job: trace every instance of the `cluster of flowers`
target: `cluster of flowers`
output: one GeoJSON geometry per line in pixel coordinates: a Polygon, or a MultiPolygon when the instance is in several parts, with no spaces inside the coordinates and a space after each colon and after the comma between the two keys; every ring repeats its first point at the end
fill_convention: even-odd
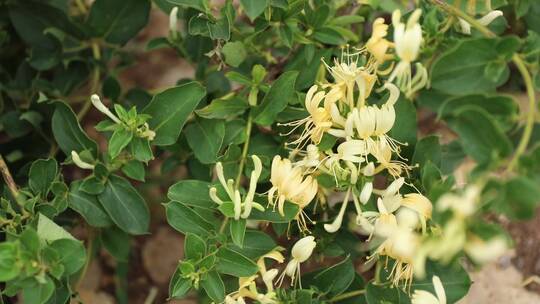
{"type": "MultiPolygon", "coordinates": [[[[432,229],[429,224],[433,208],[430,200],[410,187],[404,187],[408,173],[412,168],[400,154],[402,143],[388,135],[396,120],[395,105],[402,91],[408,98],[428,83],[427,70],[417,60],[422,42],[422,30],[418,22],[422,12],[416,9],[404,24],[401,20],[401,12],[395,11],[392,17],[394,36],[393,42],[386,39],[388,26],[381,17],[374,21],[372,35],[364,47],[351,53],[348,48],[332,66],[325,64],[334,81],[312,85],[306,94],[305,104],[309,117],[283,125],[294,128],[288,135],[301,128],[300,135],[287,143],[292,149],[289,158],[275,156],[271,165],[271,188],[267,193],[269,205],[283,215],[286,201],[300,208],[296,218],[301,232],[309,233],[307,216],[303,209],[316,199],[322,204],[330,204],[333,198],[341,196],[338,214],[331,222],[324,225],[326,232],[335,233],[341,228],[349,203],[353,203],[355,212],[348,228],[366,236],[367,240],[362,247],[371,250],[367,265],[372,265],[380,259],[393,260],[393,265],[388,278],[394,285],[406,288],[411,284],[414,275],[425,275],[424,265],[427,258],[448,261],[463,249],[472,256],[484,257],[487,250],[494,250],[498,255],[504,246],[500,240],[481,244],[466,233],[466,214],[455,210],[462,210],[457,198],[444,197],[439,205],[455,211],[451,221],[442,229],[432,229]],[[326,136],[336,138],[335,149],[320,150],[319,145],[326,136]],[[384,189],[375,189],[374,182],[376,175],[392,179],[384,189]],[[387,95],[382,105],[371,104],[373,91],[387,95]],[[320,185],[317,179],[322,176],[331,176],[336,184],[331,187],[320,185]],[[431,234],[433,230],[440,231],[434,238],[431,234]]],[[[285,260],[277,248],[259,260],[259,274],[249,278],[241,278],[238,291],[227,296],[226,303],[245,303],[244,298],[254,299],[262,303],[276,303],[273,281],[278,275],[278,269],[267,270],[263,259],[270,258],[281,264],[285,260]],[[266,287],[266,293],[259,293],[254,280],[260,276],[266,287]]],[[[255,168],[251,175],[250,186],[243,200],[233,180],[225,181],[221,163],[216,164],[217,177],[234,205],[234,219],[248,218],[253,207],[264,211],[263,205],[253,202],[256,185],[261,172],[261,162],[257,156],[252,156],[255,168]]],[[[307,236],[297,242],[291,250],[291,259],[276,283],[281,284],[285,276],[290,276],[292,285],[300,280],[300,264],[310,257],[316,244],[314,236],[307,236]]],[[[412,296],[412,303],[445,303],[446,299],[440,278],[433,276],[436,295],[417,289],[412,296]]],[[[210,188],[210,197],[219,205],[224,201],[218,197],[216,188],[210,188]]]]}

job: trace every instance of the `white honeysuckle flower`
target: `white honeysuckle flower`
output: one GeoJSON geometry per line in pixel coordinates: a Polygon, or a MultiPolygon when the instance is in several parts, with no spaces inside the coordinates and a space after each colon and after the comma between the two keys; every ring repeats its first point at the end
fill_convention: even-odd
{"type": "Polygon", "coordinates": [[[250,215],[253,205],[253,201],[258,180],[261,174],[262,170],[262,163],[259,157],[255,155],[252,155],[252,159],[254,164],[254,169],[251,173],[250,179],[250,183],[247,194],[246,194],[244,202],[244,210],[241,217],[246,219],[250,215]]]}
{"type": "Polygon", "coordinates": [[[324,228],[327,232],[332,233],[334,233],[338,231],[342,224],[343,218],[348,204],[349,198],[351,192],[351,188],[349,187],[346,193],[343,201],[338,214],[337,216],[331,224],[324,224],[324,228]]]}
{"type": "MultiPolygon", "coordinates": [[[[503,16],[503,12],[499,10],[493,10],[477,20],[480,24],[485,26],[489,25],[492,21],[501,16],[503,16]]],[[[460,32],[466,35],[471,35],[471,26],[468,22],[461,18],[459,18],[460,32]]]]}
{"type": "Polygon", "coordinates": [[[502,237],[494,237],[488,240],[483,240],[476,236],[472,236],[474,237],[469,237],[465,245],[464,250],[469,257],[476,263],[482,265],[494,261],[498,258],[502,256],[508,249],[507,241],[502,237]]]}
{"type": "Polygon", "coordinates": [[[315,238],[312,236],[307,236],[297,241],[293,247],[291,253],[292,257],[298,261],[298,262],[302,263],[309,259],[312,254],[313,251],[316,246],[315,238]]]}
{"type": "Polygon", "coordinates": [[[397,226],[397,220],[394,214],[387,210],[381,198],[378,198],[377,203],[378,211],[379,211],[374,224],[374,233],[381,237],[387,237],[391,236],[397,226]]]}
{"type": "Polygon", "coordinates": [[[274,290],[273,281],[277,276],[279,271],[277,271],[279,270],[274,268],[269,270],[262,275],[262,279],[266,287],[268,292],[272,292],[274,290]]]}
{"type": "Polygon", "coordinates": [[[83,169],[88,169],[93,170],[95,167],[95,165],[85,162],[82,160],[77,152],[72,150],[71,152],[71,156],[74,164],[80,168],[83,169]]]}
{"type": "Polygon", "coordinates": [[[402,177],[399,178],[394,180],[384,191],[382,195],[385,196],[393,195],[399,192],[399,191],[405,182],[405,179],[402,177]]]}
{"type": "Polygon", "coordinates": [[[371,182],[366,182],[363,187],[359,197],[360,201],[362,204],[366,204],[371,196],[373,189],[373,183],[371,182]]]}
{"type": "Polygon", "coordinates": [[[291,286],[297,282],[298,280],[300,288],[302,288],[301,284],[300,275],[300,264],[304,262],[311,257],[313,251],[316,246],[315,238],[312,236],[306,236],[295,243],[291,251],[291,258],[289,262],[278,280],[280,286],[286,274],[288,276],[291,278],[291,286]]]}
{"type": "Polygon", "coordinates": [[[447,193],[440,197],[437,203],[437,209],[440,211],[451,209],[455,214],[461,217],[467,217],[472,215],[477,209],[481,191],[482,189],[477,185],[468,185],[461,194],[447,193]]]}
{"type": "Polygon", "coordinates": [[[94,107],[107,116],[117,124],[121,124],[121,123],[120,119],[109,110],[102,102],[100,98],[97,94],[93,94],[92,96],[91,94],[91,101],[94,106],[94,107]]]}
{"type": "Polygon", "coordinates": [[[438,276],[433,276],[432,280],[436,295],[436,296],[429,292],[428,291],[416,289],[413,294],[411,298],[411,304],[446,304],[446,296],[444,288],[440,279],[438,276]]]}
{"type": "Polygon", "coordinates": [[[294,204],[298,205],[301,210],[310,203],[317,194],[318,185],[317,180],[310,176],[305,176],[302,167],[294,167],[289,159],[283,159],[279,156],[275,156],[272,162],[270,179],[272,186],[268,193],[268,200],[270,205],[277,206],[280,214],[284,216],[284,203],[287,200],[294,204]]]}
{"type": "Polygon", "coordinates": [[[392,21],[394,28],[394,40],[396,52],[401,61],[411,63],[417,59],[422,41],[422,30],[418,22],[422,12],[420,9],[416,9],[410,16],[406,24],[401,21],[401,13],[399,10],[395,10],[392,15],[392,21]]]}
{"type": "Polygon", "coordinates": [[[415,64],[416,70],[414,77],[412,77],[412,68],[411,64],[417,59],[423,39],[422,38],[422,29],[418,22],[421,14],[421,10],[417,9],[410,16],[406,25],[401,20],[401,11],[395,10],[392,16],[392,20],[394,28],[394,42],[396,52],[400,60],[389,77],[388,81],[393,82],[396,78],[397,85],[401,90],[406,92],[406,97],[411,97],[413,93],[426,86],[428,82],[427,70],[419,63],[415,64]]]}
{"type": "Polygon", "coordinates": [[[337,149],[337,156],[339,160],[349,161],[355,163],[360,163],[364,162],[365,158],[369,152],[367,142],[363,140],[353,140],[351,139],[340,144],[337,149]]]}
{"type": "MultiPolygon", "coordinates": [[[[243,201],[239,190],[234,188],[234,180],[230,179],[225,181],[222,162],[216,163],[215,168],[216,174],[220,183],[225,190],[230,200],[233,204],[234,216],[235,220],[242,218],[248,218],[251,212],[252,208],[255,208],[263,211],[265,209],[261,205],[253,201],[257,185],[258,180],[262,171],[262,163],[258,156],[252,154],[252,158],[254,165],[254,169],[251,173],[250,179],[250,183],[247,194],[245,196],[243,201]]],[[[212,201],[219,205],[223,204],[224,202],[217,194],[217,188],[212,186],[209,190],[209,195],[212,201]]]]}
{"type": "Polygon", "coordinates": [[[411,209],[401,207],[403,208],[399,208],[396,212],[396,216],[398,224],[398,226],[410,228],[408,229],[416,229],[420,224],[420,220],[417,212],[416,212],[411,209]]]}

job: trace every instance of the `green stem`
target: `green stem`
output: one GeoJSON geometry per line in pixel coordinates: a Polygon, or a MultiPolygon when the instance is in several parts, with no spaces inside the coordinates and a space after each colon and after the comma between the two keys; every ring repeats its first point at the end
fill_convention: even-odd
{"type": "Polygon", "coordinates": [[[21,196],[18,190],[18,188],[11,174],[7,165],[4,160],[3,156],[0,153],[0,172],[8,188],[16,202],[19,206],[20,207],[23,214],[27,212],[24,208],[24,201],[21,196]]]}
{"type": "Polygon", "coordinates": [[[334,297],[329,300],[330,303],[332,303],[344,300],[350,298],[360,295],[367,293],[366,292],[365,288],[361,290],[357,290],[348,292],[334,297]]]}
{"type": "MultiPolygon", "coordinates": [[[[90,88],[90,94],[94,94],[97,90],[99,85],[100,75],[100,71],[99,66],[100,65],[96,64],[93,70],[90,88]]],[[[91,45],[92,49],[93,56],[96,61],[99,61],[101,58],[101,52],[100,47],[97,41],[93,41],[91,45]]],[[[88,100],[83,106],[79,112],[78,111],[77,117],[79,120],[83,118],[90,109],[92,104],[89,97],[88,100]]]]}
{"type": "Polygon", "coordinates": [[[73,284],[75,292],[76,291],[80,288],[80,284],[81,284],[87,272],[93,258],[94,253],[94,249],[95,243],[94,245],[95,234],[93,228],[87,225],[88,231],[88,242],[87,246],[86,251],[87,258],[82,270],[80,273],[78,278],[74,285],[73,284]]]}
{"type": "MultiPolygon", "coordinates": [[[[506,171],[509,172],[514,169],[522,154],[525,152],[531,138],[536,112],[536,99],[533,81],[524,61],[517,53],[512,56],[512,61],[518,69],[524,81],[526,88],[529,103],[528,108],[523,110],[526,114],[526,121],[522,135],[515,153],[507,166],[506,171]]],[[[485,26],[481,24],[475,19],[459,9],[440,0],[430,0],[431,2],[447,12],[466,21],[480,32],[487,37],[496,37],[496,34],[491,31],[485,26]]]]}
{"type": "MultiPolygon", "coordinates": [[[[241,156],[239,165],[238,172],[235,182],[235,188],[239,187],[242,176],[242,174],[247,156],[251,134],[252,126],[252,118],[250,114],[248,117],[246,129],[246,139],[244,143],[241,156]]],[[[226,217],[222,224],[220,228],[219,233],[223,233],[227,225],[229,218],[226,217]]]]}
{"type": "Polygon", "coordinates": [[[525,151],[529,143],[534,125],[535,116],[536,112],[536,107],[535,92],[532,78],[523,61],[517,54],[514,54],[512,59],[521,74],[525,84],[527,92],[529,103],[527,111],[527,118],[523,133],[515,153],[509,164],[508,163],[507,171],[512,171],[518,162],[520,157],[525,151]]]}

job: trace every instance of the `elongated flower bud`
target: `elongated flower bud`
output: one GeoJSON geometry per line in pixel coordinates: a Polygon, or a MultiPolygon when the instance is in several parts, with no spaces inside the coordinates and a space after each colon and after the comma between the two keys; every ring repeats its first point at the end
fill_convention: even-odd
{"type": "Polygon", "coordinates": [[[172,33],[177,31],[177,19],[178,7],[175,7],[171,9],[169,16],[169,29],[171,32],[172,33]]]}
{"type": "Polygon", "coordinates": [[[270,292],[274,290],[273,283],[273,281],[278,274],[278,269],[274,269],[271,269],[264,273],[262,276],[263,281],[266,286],[268,292],[270,292]]]}
{"type": "Polygon", "coordinates": [[[107,116],[116,123],[120,124],[121,122],[116,115],[115,115],[102,103],[100,98],[97,94],[93,94],[91,97],[91,101],[94,106],[94,107],[107,116]]]}
{"type": "Polygon", "coordinates": [[[250,180],[250,184],[249,189],[244,201],[244,210],[242,214],[242,218],[247,218],[250,214],[251,210],[253,206],[253,200],[258,180],[262,171],[262,163],[259,157],[255,155],[252,155],[254,165],[254,169],[251,174],[250,180]]]}
{"type": "Polygon", "coordinates": [[[87,163],[82,160],[76,151],[71,151],[71,156],[74,163],[76,165],[80,168],[83,169],[94,169],[95,166],[92,164],[87,163]]]}
{"type": "Polygon", "coordinates": [[[363,187],[361,192],[360,195],[360,201],[362,204],[366,204],[371,196],[373,188],[373,183],[371,182],[367,182],[363,187]]]}
{"type": "Polygon", "coordinates": [[[405,178],[401,177],[392,182],[387,188],[384,195],[385,196],[391,195],[397,193],[404,183],[404,179],[405,178]]]}

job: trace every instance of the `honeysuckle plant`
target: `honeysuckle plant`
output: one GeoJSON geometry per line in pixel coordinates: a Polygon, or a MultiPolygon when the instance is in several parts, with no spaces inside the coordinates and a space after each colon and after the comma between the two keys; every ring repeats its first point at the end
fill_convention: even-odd
{"type": "Polygon", "coordinates": [[[134,280],[125,269],[135,268],[137,252],[131,240],[154,232],[149,223],[166,224],[183,236],[184,255],[173,270],[167,293],[150,294],[145,303],[188,298],[200,303],[390,303],[437,304],[455,303],[466,295],[472,283],[466,269],[476,269],[497,259],[511,248],[512,240],[495,219],[526,220],[533,216],[540,197],[540,156],[536,92],[540,86],[540,29],[537,22],[540,3],[533,1],[439,1],[223,0],[96,0],[27,1],[1,0],[0,170],[2,174],[0,210],[0,303],[19,297],[25,303],[67,303],[80,300],[79,293],[90,263],[106,250],[115,261],[117,303],[136,303],[127,288],[134,280]],[[141,66],[140,58],[158,55],[161,48],[193,67],[193,76],[181,75],[175,85],[159,88],[131,87],[123,80],[126,67],[141,68],[150,79],[161,77],[141,66]],[[165,21],[159,37],[137,34],[155,26],[149,23],[150,10],[165,21]]]}

